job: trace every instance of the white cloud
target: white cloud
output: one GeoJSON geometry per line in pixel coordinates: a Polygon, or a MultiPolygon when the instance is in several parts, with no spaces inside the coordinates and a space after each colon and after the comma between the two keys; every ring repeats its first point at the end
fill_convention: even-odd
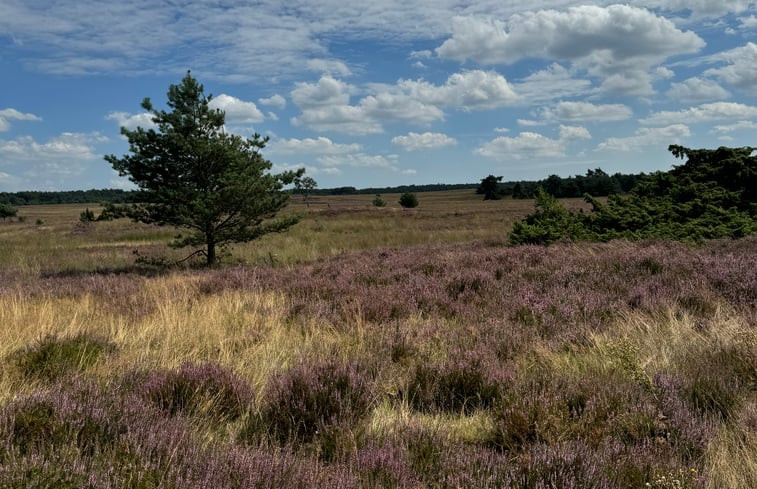
{"type": "Polygon", "coordinates": [[[730,64],[723,67],[710,69],[705,72],[705,75],[715,77],[726,83],[739,89],[751,91],[753,94],[757,89],[757,44],[750,42],[741,47],[720,53],[712,58],[725,61],[730,64]]]}
{"type": "Polygon", "coordinates": [[[509,128],[499,127],[495,127],[493,131],[497,133],[506,133],[510,132],[510,130],[509,128]]]}
{"type": "Polygon", "coordinates": [[[591,139],[591,135],[589,131],[585,127],[579,126],[572,126],[560,125],[559,135],[560,141],[567,141],[585,139],[591,139]]]}
{"type": "Polygon", "coordinates": [[[740,23],[740,28],[743,29],[753,29],[757,27],[757,16],[753,15],[748,16],[750,17],[744,17],[739,19],[740,23]]]}
{"type": "Polygon", "coordinates": [[[456,140],[446,134],[427,132],[421,134],[410,131],[407,135],[394,137],[391,141],[392,143],[403,147],[406,151],[410,151],[426,149],[434,149],[456,144],[456,140]]]}
{"type": "Polygon", "coordinates": [[[647,125],[667,125],[679,123],[691,124],[704,122],[724,120],[746,120],[757,118],[757,107],[745,105],[745,104],[729,102],[715,102],[677,111],[663,111],[655,113],[648,117],[640,120],[641,123],[647,125]]]}
{"type": "Polygon", "coordinates": [[[124,127],[129,130],[135,130],[138,126],[147,129],[156,128],[157,126],[153,121],[153,116],[151,113],[145,112],[137,114],[131,114],[127,112],[111,112],[106,116],[106,120],[115,120],[119,125],[119,127],[124,127]]]}
{"type": "Polygon", "coordinates": [[[375,167],[395,169],[396,164],[398,159],[398,155],[371,155],[363,153],[350,153],[352,154],[334,155],[326,155],[318,158],[319,162],[328,167],[341,166],[364,167],[375,167]]]}
{"type": "Polygon", "coordinates": [[[324,155],[330,155],[350,153],[356,153],[362,151],[362,146],[356,143],[344,144],[334,143],[331,139],[324,137],[312,138],[299,139],[295,138],[276,140],[269,146],[269,150],[273,153],[282,154],[295,154],[324,155]]]}
{"type": "Polygon", "coordinates": [[[691,133],[689,127],[683,124],[674,124],[666,127],[652,128],[641,128],[636,131],[633,136],[623,138],[615,137],[609,138],[597,146],[596,151],[606,151],[639,152],[654,146],[665,147],[670,144],[680,143],[684,139],[690,137],[691,133]]]}
{"type": "Polygon", "coordinates": [[[12,120],[29,121],[41,121],[41,118],[33,114],[29,113],[23,113],[15,109],[11,108],[8,108],[0,110],[0,132],[3,132],[9,130],[11,126],[10,121],[12,120]]]}
{"type": "Polygon", "coordinates": [[[735,131],[744,130],[752,130],[757,129],[757,123],[752,121],[748,121],[739,121],[735,123],[731,124],[723,125],[717,125],[713,127],[713,133],[721,135],[725,135],[735,131]]]}
{"type": "Polygon", "coordinates": [[[273,96],[266,98],[261,98],[257,101],[262,105],[267,106],[279,107],[278,108],[282,109],[286,107],[286,99],[282,96],[278,94],[274,94],[273,96]]]}
{"type": "Polygon", "coordinates": [[[258,123],[262,122],[265,118],[263,114],[257,107],[254,102],[243,101],[235,97],[225,94],[221,94],[211,100],[209,106],[214,109],[219,109],[225,112],[226,117],[225,120],[227,124],[258,123]]]}
{"type": "Polygon", "coordinates": [[[603,90],[631,94],[652,94],[650,71],[670,56],[696,52],[704,46],[704,41],[694,33],[681,31],[669,20],[644,9],[623,5],[605,6],[577,6],[563,11],[543,10],[512,15],[507,22],[473,17],[456,17],[452,24],[452,36],[436,49],[437,56],[462,61],[470,59],[485,64],[509,64],[530,57],[554,60],[569,60],[592,75],[603,78],[603,90]]]}
{"type": "Polygon", "coordinates": [[[383,132],[383,123],[399,121],[422,125],[445,118],[444,107],[466,111],[491,109],[514,103],[519,99],[504,77],[492,71],[473,70],[451,75],[443,85],[437,85],[421,80],[400,80],[394,85],[376,84],[368,87],[371,92],[359,100],[356,105],[350,105],[350,95],[358,92],[355,87],[329,76],[324,76],[316,83],[298,83],[291,94],[293,100],[302,110],[302,114],[292,119],[292,123],[323,131],[337,131],[359,135],[383,132]]]}
{"type": "Polygon", "coordinates": [[[318,72],[324,74],[336,75],[341,76],[346,76],[351,74],[351,71],[343,61],[332,59],[309,59],[306,64],[307,68],[311,71],[318,72]]]}
{"type": "Polygon", "coordinates": [[[76,133],[66,132],[43,143],[37,142],[34,138],[27,136],[9,140],[0,140],[0,171],[10,175],[8,181],[16,190],[39,189],[55,189],[76,188],[80,184],[78,178],[84,173],[89,161],[101,160],[102,156],[95,151],[96,145],[109,140],[98,133],[76,133]]]}
{"type": "Polygon", "coordinates": [[[558,121],[567,122],[602,122],[628,120],[633,114],[632,110],[627,106],[623,104],[596,104],[585,102],[561,101],[551,108],[543,108],[538,113],[540,120],[546,123],[558,121]]]}
{"type": "Polygon", "coordinates": [[[405,169],[400,172],[400,173],[406,175],[413,175],[417,174],[417,171],[414,169],[405,169]]]}
{"type": "Polygon", "coordinates": [[[409,54],[410,59],[425,59],[430,58],[433,56],[433,52],[429,50],[416,50],[418,51],[413,51],[409,54]]]}
{"type": "Polygon", "coordinates": [[[715,17],[730,13],[734,13],[738,14],[745,11],[755,4],[750,0],[634,0],[633,3],[652,8],[659,8],[669,12],[690,12],[692,16],[696,19],[711,17],[715,17]]]}
{"type": "Polygon", "coordinates": [[[728,99],[731,94],[716,82],[711,80],[694,77],[686,80],[680,83],[675,83],[671,84],[671,88],[667,93],[668,96],[674,99],[689,103],[698,103],[716,100],[728,99]]]}
{"type": "Polygon", "coordinates": [[[592,82],[587,79],[578,78],[565,67],[557,63],[553,63],[546,68],[533,73],[514,84],[512,89],[525,101],[535,103],[553,100],[557,98],[575,97],[588,95],[596,91],[592,86],[592,82]]]}
{"type": "Polygon", "coordinates": [[[484,144],[475,150],[475,154],[499,160],[504,160],[513,159],[517,160],[535,158],[551,158],[564,156],[565,152],[564,142],[559,140],[555,140],[534,132],[522,132],[516,137],[499,137],[484,144]]]}

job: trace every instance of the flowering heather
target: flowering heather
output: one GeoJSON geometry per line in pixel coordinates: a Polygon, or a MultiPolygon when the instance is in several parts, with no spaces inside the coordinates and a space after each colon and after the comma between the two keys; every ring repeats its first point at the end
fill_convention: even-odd
{"type": "Polygon", "coordinates": [[[313,363],[303,363],[277,375],[271,380],[265,392],[261,413],[263,428],[282,443],[308,443],[319,437],[328,436],[341,426],[353,426],[366,414],[371,402],[370,384],[366,375],[354,364],[346,363],[334,355],[329,358],[313,363]]]}
{"type": "Polygon", "coordinates": [[[185,362],[177,371],[151,373],[140,384],[138,389],[143,397],[170,414],[184,413],[189,414],[202,413],[222,419],[231,420],[236,419],[249,410],[252,399],[252,393],[248,385],[234,373],[218,365],[212,364],[197,365],[185,362]]]}
{"type": "Polygon", "coordinates": [[[336,257],[291,269],[259,270],[224,270],[205,275],[206,288],[219,290],[228,287],[278,288],[291,296],[297,315],[318,315],[332,322],[351,320],[343,316],[347,306],[357,303],[366,321],[382,322],[418,314],[458,318],[471,321],[504,316],[536,331],[544,337],[570,335],[574,325],[585,325],[595,330],[604,329],[621,309],[641,309],[652,312],[673,305],[694,313],[710,313],[720,301],[746,314],[752,322],[757,298],[757,239],[746,238],[740,242],[717,242],[697,248],[670,242],[586,244],[549,247],[527,246],[508,248],[479,244],[432,246],[367,252],[336,257]]]}
{"type": "Polygon", "coordinates": [[[387,249],[333,257],[292,267],[252,267],[183,271],[166,276],[68,274],[36,279],[17,276],[0,291],[0,329],[10,340],[0,359],[0,487],[195,488],[358,488],[634,488],[741,489],[757,479],[757,457],[753,452],[756,417],[757,238],[711,242],[695,247],[661,241],[507,247],[483,243],[387,249]],[[34,354],[45,333],[54,333],[55,345],[82,332],[82,338],[108,338],[115,350],[102,350],[103,361],[44,380],[18,374],[14,353],[34,354]]]}

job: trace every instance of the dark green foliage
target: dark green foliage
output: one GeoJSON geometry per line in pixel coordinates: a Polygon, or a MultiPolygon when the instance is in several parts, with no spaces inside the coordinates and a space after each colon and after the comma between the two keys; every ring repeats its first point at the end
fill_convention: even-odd
{"type": "Polygon", "coordinates": [[[83,222],[92,222],[96,220],[95,217],[94,212],[92,211],[88,208],[84,209],[86,210],[80,213],[80,221],[83,222]]]}
{"type": "Polygon", "coordinates": [[[81,334],[70,338],[61,338],[54,336],[47,336],[33,345],[18,351],[10,355],[10,362],[27,378],[35,378],[50,381],[60,378],[76,371],[83,371],[96,362],[101,355],[113,349],[112,345],[103,340],[81,334]]]}
{"type": "Polygon", "coordinates": [[[489,175],[480,181],[482,182],[477,189],[476,192],[484,195],[484,200],[497,200],[501,198],[500,182],[502,181],[502,176],[495,177],[494,175],[489,175]]]}
{"type": "Polygon", "coordinates": [[[404,208],[414,208],[418,206],[418,201],[417,196],[413,193],[403,193],[400,197],[399,201],[400,205],[404,208]]]}
{"type": "Polygon", "coordinates": [[[10,217],[16,217],[18,210],[14,207],[10,205],[0,203],[0,217],[4,220],[10,217]]]}
{"type": "Polygon", "coordinates": [[[757,201],[754,189],[757,185],[757,156],[752,156],[753,148],[726,148],[693,150],[673,145],[669,150],[677,157],[688,158],[687,162],[666,173],[659,172],[642,178],[627,198],[610,194],[606,204],[602,204],[588,194],[585,199],[594,207],[589,214],[570,212],[555,201],[546,199],[541,193],[537,198],[538,211],[515,225],[510,237],[511,244],[550,244],[560,239],[605,241],[615,239],[669,238],[697,242],[704,239],[723,238],[738,238],[757,233],[757,201]]]}
{"type": "Polygon", "coordinates": [[[376,194],[376,195],[372,202],[372,205],[376,207],[385,207],[386,203],[380,194],[376,194]]]}
{"type": "Polygon", "coordinates": [[[510,234],[510,243],[514,245],[527,244],[550,244],[562,240],[586,240],[594,237],[590,230],[584,226],[584,215],[571,212],[559,203],[554,196],[539,188],[536,200],[537,211],[520,221],[515,223],[510,234]]]}
{"type": "Polygon", "coordinates": [[[152,114],[157,130],[138,128],[134,132],[122,127],[121,132],[129,140],[131,154],[119,158],[112,154],[105,158],[121,176],[126,176],[141,189],[140,203],[128,207],[128,215],[138,221],[187,229],[190,234],[177,236],[172,245],[179,247],[190,246],[203,246],[208,266],[217,262],[216,248],[225,244],[253,240],[267,233],[284,231],[298,221],[296,215],[275,219],[276,214],[287,204],[289,195],[281,189],[302,175],[302,171],[270,174],[271,163],[260,154],[268,139],[255,134],[251,140],[228,134],[224,129],[225,114],[208,106],[212,97],[204,94],[204,87],[188,73],[179,85],[171,85],[168,92],[168,105],[170,112],[156,110],[148,98],[141,105],[152,114]]]}
{"type": "Polygon", "coordinates": [[[127,191],[119,189],[102,189],[100,190],[93,189],[89,190],[63,191],[32,191],[10,192],[0,192],[0,204],[9,204],[14,206],[27,205],[54,204],[63,204],[78,203],[83,204],[96,202],[113,203],[119,203],[134,202],[139,200],[139,192],[133,191],[127,191]]]}

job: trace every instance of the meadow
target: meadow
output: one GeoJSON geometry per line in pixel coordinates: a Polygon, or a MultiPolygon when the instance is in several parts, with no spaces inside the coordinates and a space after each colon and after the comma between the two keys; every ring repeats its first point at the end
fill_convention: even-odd
{"type": "MultiPolygon", "coordinates": [[[[177,231],[125,221],[81,223],[79,205],[21,207],[22,222],[0,222],[0,480],[0,487],[113,488],[604,488],[757,488],[757,238],[709,241],[695,246],[668,241],[560,243],[547,247],[505,245],[513,223],[533,210],[533,200],[484,201],[472,191],[420,193],[418,209],[401,209],[396,195],[383,195],[388,207],[372,207],[370,195],[296,198],[286,212],[300,212],[304,219],[288,232],[231,248],[222,268],[163,267],[188,253],[164,245],[177,231]]],[[[563,201],[572,209],[587,207],[581,199],[563,201]]]]}

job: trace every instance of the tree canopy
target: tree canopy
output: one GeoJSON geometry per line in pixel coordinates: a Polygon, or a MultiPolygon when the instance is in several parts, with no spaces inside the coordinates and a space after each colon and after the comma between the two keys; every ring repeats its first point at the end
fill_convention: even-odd
{"type": "Polygon", "coordinates": [[[617,238],[635,239],[648,238],[668,238],[691,241],[725,237],[736,238],[757,233],[757,156],[753,155],[755,148],[747,147],[741,148],[693,149],[672,145],[668,148],[675,157],[687,160],[685,164],[676,166],[668,172],[658,172],[641,178],[628,197],[610,195],[604,204],[587,194],[585,198],[592,206],[591,213],[576,213],[567,211],[551,196],[542,190],[537,199],[537,211],[515,225],[509,239],[513,244],[534,243],[548,244],[560,239],[604,241],[617,238]]]}
{"type": "Polygon", "coordinates": [[[179,85],[170,85],[167,95],[168,111],[155,109],[149,98],[143,100],[142,107],[152,114],[157,129],[136,128],[132,130],[122,127],[121,132],[128,140],[130,153],[121,157],[110,155],[104,157],[121,176],[126,176],[141,189],[140,203],[128,205],[127,215],[140,222],[170,225],[185,229],[171,244],[176,247],[201,246],[208,265],[217,263],[217,247],[230,243],[250,241],[268,233],[284,231],[299,220],[296,216],[275,217],[287,203],[290,195],[282,190],[304,171],[270,174],[271,163],[262,156],[261,152],[268,140],[255,133],[252,140],[227,133],[224,128],[225,113],[208,106],[213,95],[205,95],[203,86],[188,72],[179,85]]]}

